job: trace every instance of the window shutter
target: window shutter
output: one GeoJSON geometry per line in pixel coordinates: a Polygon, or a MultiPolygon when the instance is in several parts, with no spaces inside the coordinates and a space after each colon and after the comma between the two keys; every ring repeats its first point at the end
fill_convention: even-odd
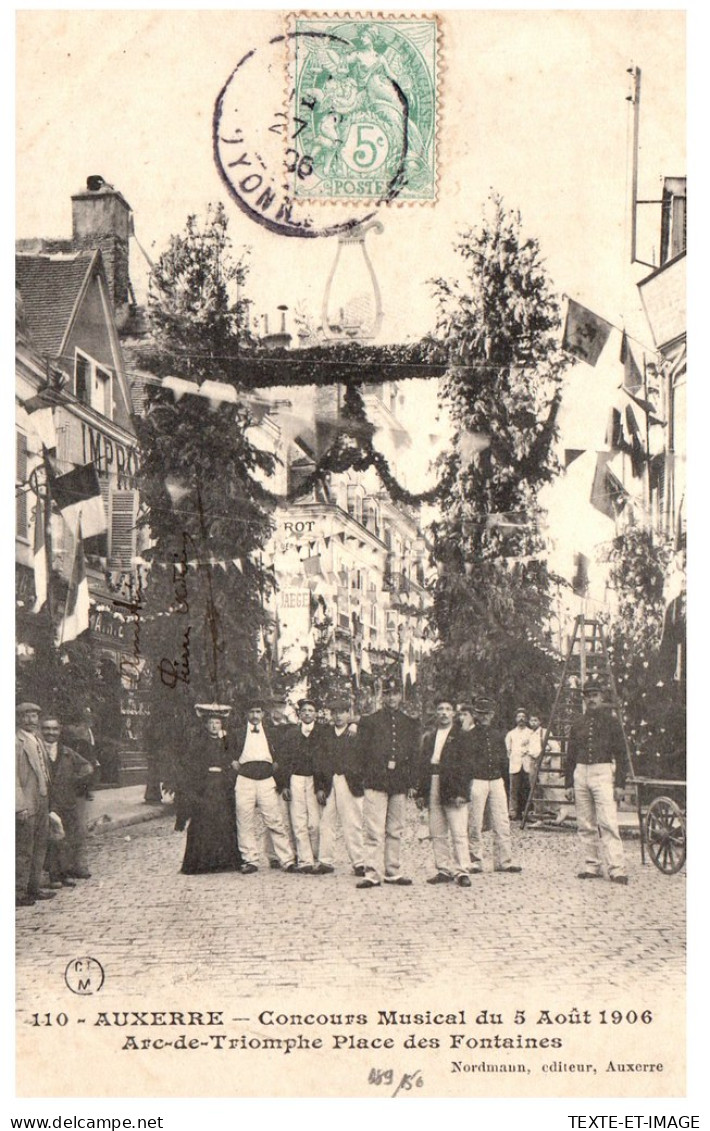
{"type": "Polygon", "coordinates": [[[77,353],[75,360],[75,394],[78,400],[86,404],[91,404],[91,366],[88,359],[77,353]]]}
{"type": "Polygon", "coordinates": [[[137,490],[112,490],[111,495],[111,534],[110,559],[112,567],[127,569],[131,567],[131,560],[135,555],[135,544],[136,534],[135,527],[137,512],[137,490]]]}
{"type": "MultiPolygon", "coordinates": [[[[109,556],[108,532],[105,532],[84,540],[84,550],[87,555],[105,558],[109,556]]],[[[110,504],[111,494],[109,477],[99,475],[99,482],[102,500],[106,516],[108,531],[111,528],[111,515],[110,504]]]]}
{"type": "MultiPolygon", "coordinates": [[[[27,440],[25,434],[17,431],[16,436],[16,485],[26,484],[28,463],[27,456],[27,440]]],[[[28,537],[28,501],[27,488],[17,491],[16,498],[16,535],[23,538],[28,537]]]]}

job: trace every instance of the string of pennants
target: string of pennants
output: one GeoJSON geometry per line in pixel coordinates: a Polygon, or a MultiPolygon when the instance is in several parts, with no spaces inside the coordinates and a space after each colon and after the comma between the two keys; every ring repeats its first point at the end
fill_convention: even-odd
{"type": "Polygon", "coordinates": [[[190,559],[186,561],[177,559],[173,562],[157,561],[147,561],[141,558],[132,558],[132,564],[142,566],[147,569],[154,568],[178,573],[182,572],[183,568],[196,569],[208,566],[221,568],[226,572],[229,566],[233,565],[240,573],[244,573],[244,562],[243,558],[222,559],[211,556],[205,559],[190,559]]]}

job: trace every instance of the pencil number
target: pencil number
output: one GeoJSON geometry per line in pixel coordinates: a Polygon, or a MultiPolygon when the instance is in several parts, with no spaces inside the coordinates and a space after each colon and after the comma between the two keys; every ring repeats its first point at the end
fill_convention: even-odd
{"type": "Polygon", "coordinates": [[[394,1078],[393,1070],[379,1070],[374,1068],[369,1072],[368,1083],[372,1085],[386,1085],[391,1086],[393,1082],[394,1078]]]}
{"type": "MultiPolygon", "coordinates": [[[[411,1091],[414,1088],[422,1088],[425,1083],[419,1069],[413,1073],[404,1073],[399,1080],[392,1095],[393,1099],[401,1092],[411,1091]]],[[[368,1078],[368,1083],[377,1086],[382,1085],[390,1087],[394,1084],[395,1078],[393,1069],[381,1070],[373,1068],[370,1071],[368,1078]]]]}

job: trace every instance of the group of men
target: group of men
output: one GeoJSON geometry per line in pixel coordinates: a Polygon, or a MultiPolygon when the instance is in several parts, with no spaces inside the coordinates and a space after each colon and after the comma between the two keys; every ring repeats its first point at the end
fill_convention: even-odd
{"type": "Polygon", "coordinates": [[[42,715],[41,708],[33,702],[21,702],[16,709],[16,907],[23,907],[54,898],[59,889],[76,887],[76,880],[90,878],[85,855],[85,807],[86,791],[94,772],[94,765],[62,741],[61,722],[54,713],[42,715]]]}
{"type": "MultiPolygon", "coordinates": [[[[420,738],[418,722],[402,710],[402,690],[397,681],[388,679],[383,686],[383,707],[353,723],[348,699],[336,699],[329,704],[331,723],[319,722],[317,704],[307,698],[299,701],[297,724],[273,727],[265,717],[264,705],[256,700],[249,706],[245,727],[229,740],[231,772],[236,775],[234,790],[240,869],[245,875],[257,872],[262,848],[274,867],[309,875],[333,874],[336,833],[339,823],[350,864],[362,890],[388,885],[407,886],[413,882],[402,869],[402,841],[407,797],[427,811],[435,873],[426,882],[469,887],[484,867],[484,820],[492,830],[494,871],[517,874],[523,869],[513,859],[510,820],[522,814],[536,758],[540,757],[543,733],[539,717],[520,710],[514,728],[505,736],[494,724],[496,703],[485,695],[465,703],[441,695],[435,702],[435,725],[420,738]],[[261,845],[256,813],[262,817],[266,843],[261,845]]],[[[568,763],[569,785],[574,787],[585,862],[580,878],[602,875],[604,863],[613,882],[626,883],[613,795],[609,807],[607,786],[615,763],[623,775],[618,721],[589,695],[590,711],[572,727],[568,763]]],[[[213,714],[223,724],[230,709],[214,705],[213,714]]]]}

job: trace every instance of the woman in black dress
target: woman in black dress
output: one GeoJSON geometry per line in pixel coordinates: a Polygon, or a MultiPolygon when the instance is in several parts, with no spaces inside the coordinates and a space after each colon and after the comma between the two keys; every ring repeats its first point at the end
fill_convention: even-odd
{"type": "Polygon", "coordinates": [[[187,826],[186,847],[181,871],[186,874],[196,874],[238,870],[242,863],[237,840],[235,797],[234,791],[236,776],[231,766],[232,756],[228,749],[228,740],[223,724],[230,710],[229,706],[213,705],[196,705],[198,713],[204,720],[205,729],[199,733],[187,752],[182,767],[181,780],[176,799],[176,828],[179,832],[187,826]]]}

